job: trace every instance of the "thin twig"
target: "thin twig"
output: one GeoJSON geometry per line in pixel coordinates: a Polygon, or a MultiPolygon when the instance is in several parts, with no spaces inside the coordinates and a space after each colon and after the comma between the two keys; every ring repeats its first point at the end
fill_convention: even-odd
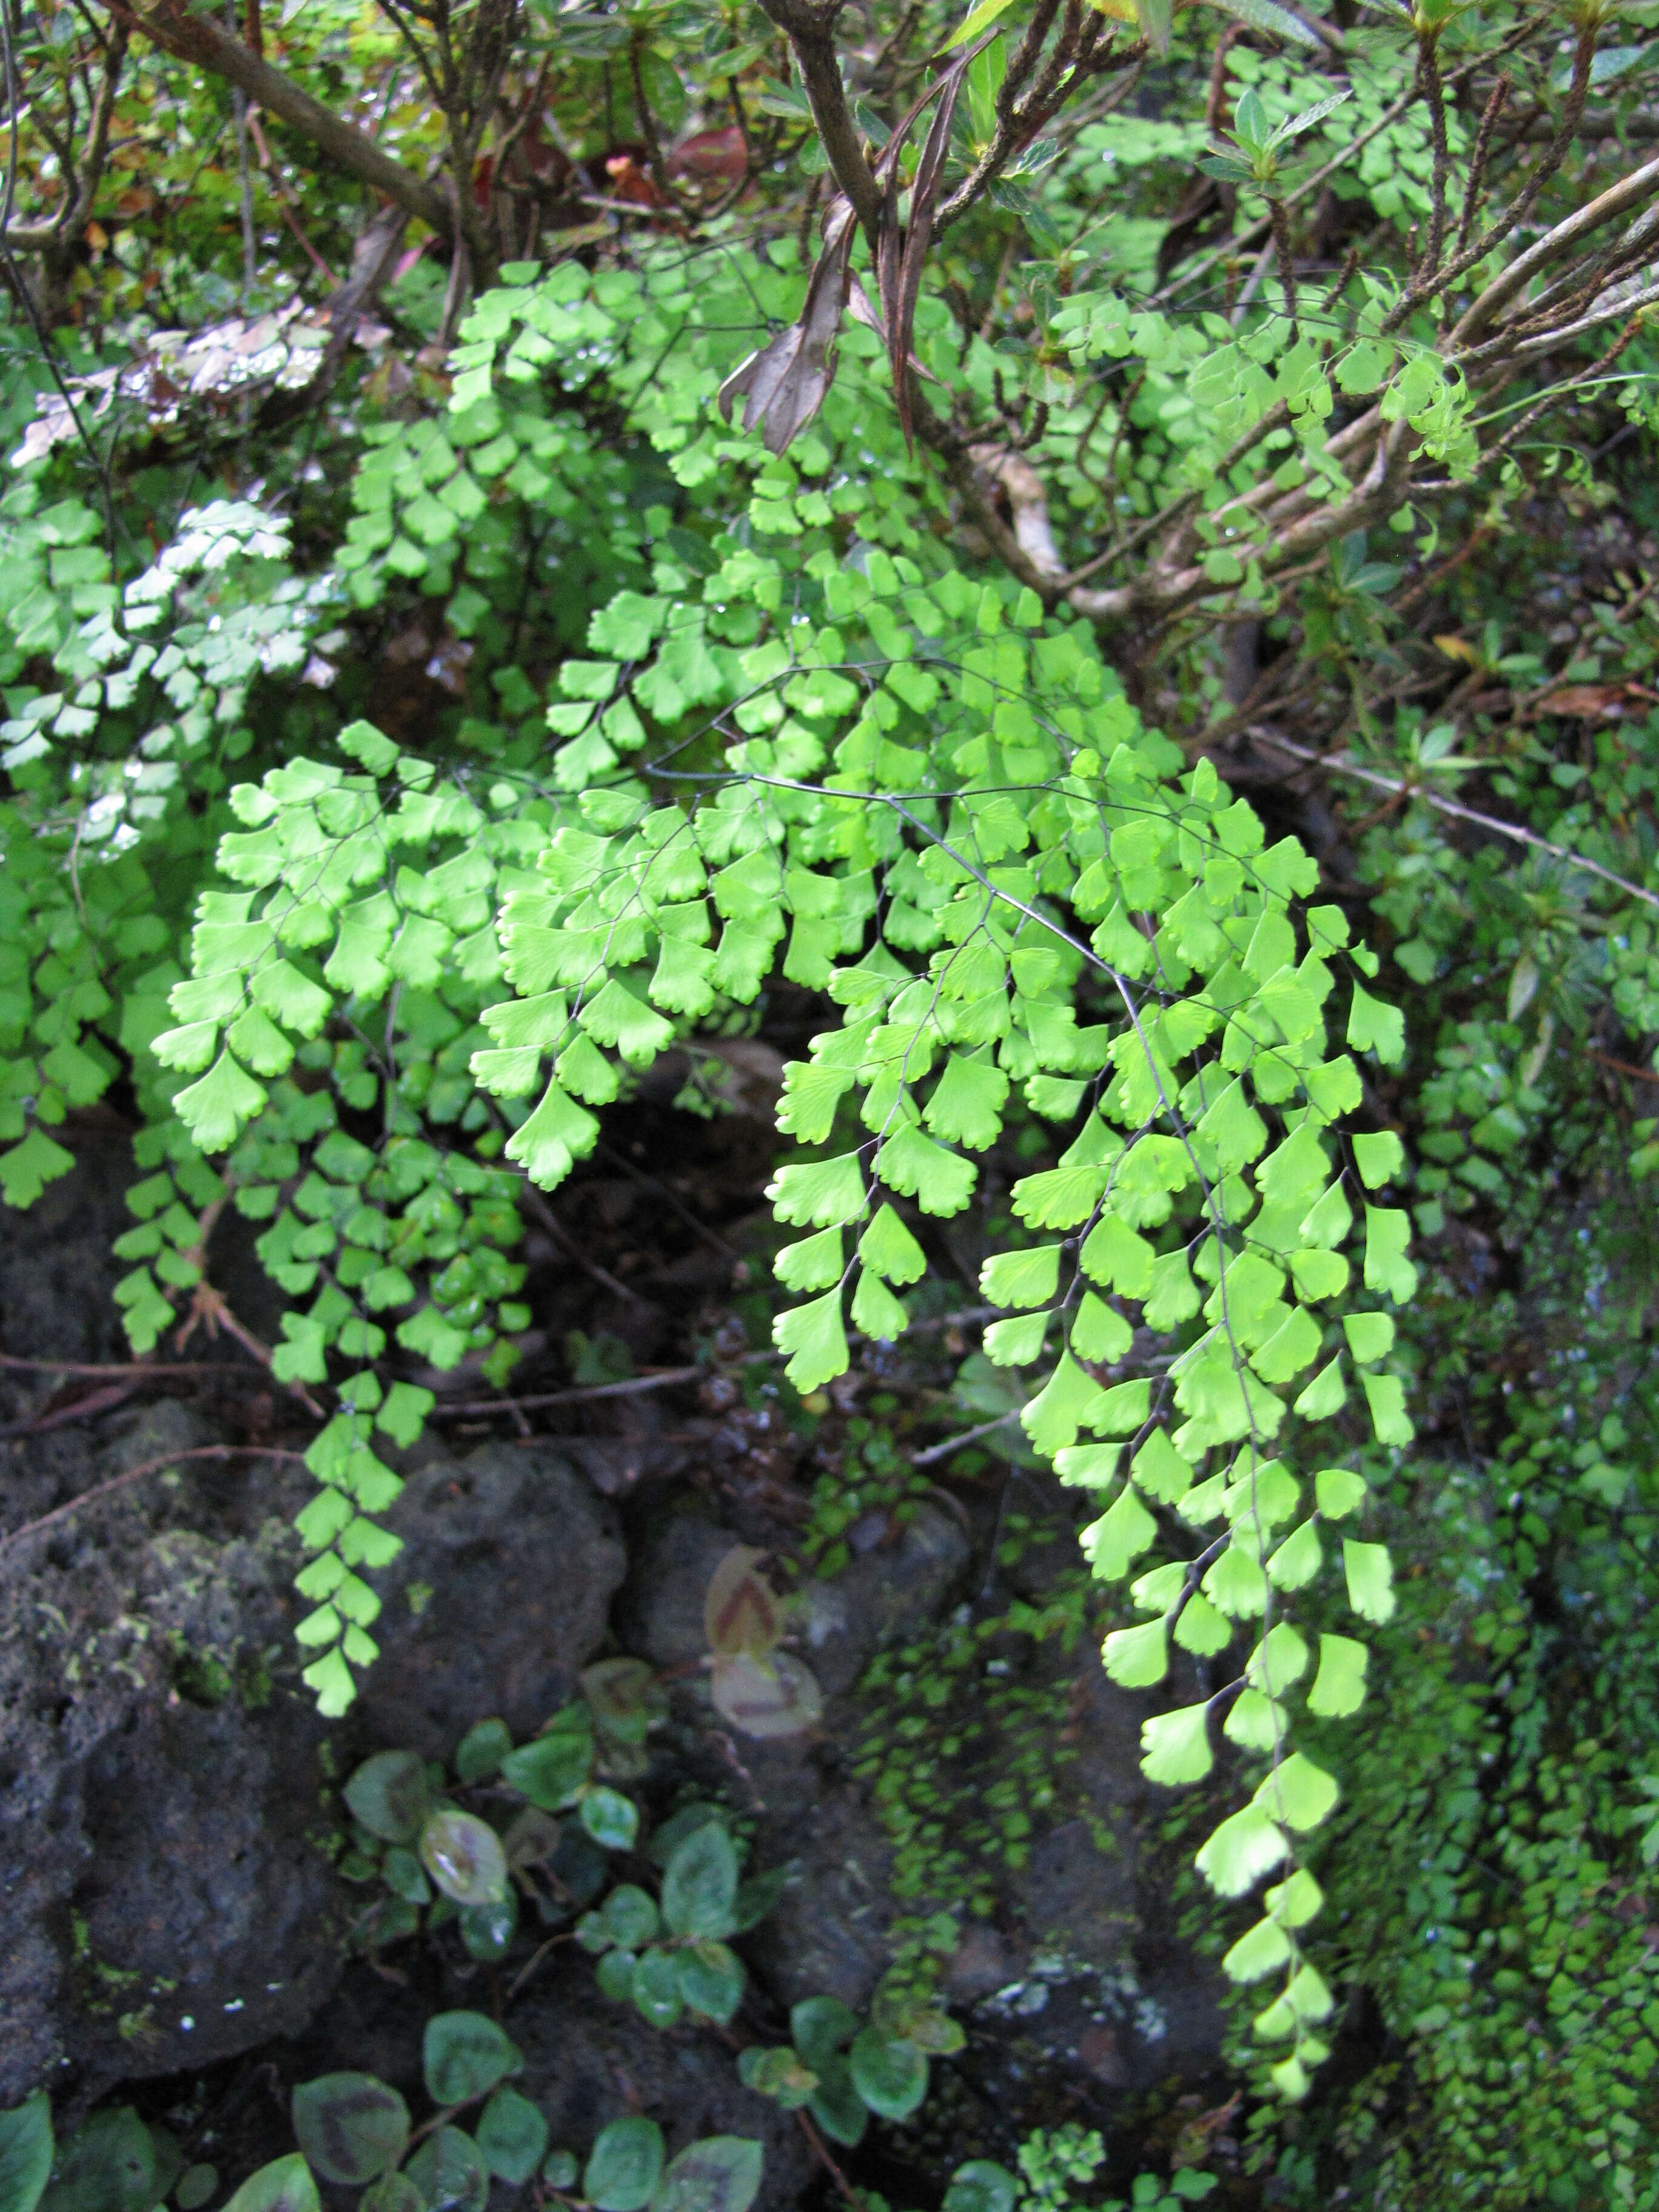
{"type": "Polygon", "coordinates": [[[506,2002],[510,2002],[515,1998],[548,1952],[558,1946],[574,1940],[574,1930],[567,1930],[547,1938],[537,1949],[507,1988],[506,2002]]]}
{"type": "Polygon", "coordinates": [[[1522,827],[1471,808],[1419,786],[1369,769],[1340,756],[1326,755],[1297,744],[1269,728],[1257,725],[1249,732],[1257,740],[1328,772],[1352,778],[1395,795],[1419,799],[1437,811],[1546,854],[1573,867],[1583,870],[1659,911],[1659,896],[1609,869],[1522,827]]]}
{"type": "Polygon", "coordinates": [[[1425,280],[1434,277],[1439,269],[1444,245],[1450,163],[1448,143],[1444,94],[1438,66],[1437,33],[1424,37],[1419,48],[1419,77],[1430,116],[1432,151],[1431,203],[1429,232],[1419,276],[1425,280]]]}
{"type": "Polygon", "coordinates": [[[1023,1408],[1015,1407],[1002,1414],[957,1434],[911,1456],[911,1466],[921,1468],[948,1457],[968,1444],[1017,1419],[1023,1408]]]}
{"type": "Polygon", "coordinates": [[[1511,88],[1508,78],[1501,76],[1496,81],[1482,115],[1470,163],[1456,244],[1459,252],[1466,246],[1478,211],[1493,134],[1511,88]]]}
{"type": "Polygon", "coordinates": [[[137,1380],[125,1380],[94,1389],[74,1402],[0,1427],[0,1439],[40,1436],[82,1421],[94,1419],[125,1402],[141,1387],[137,1380]]]}
{"type": "Polygon", "coordinates": [[[1659,1083],[1659,1072],[1652,1068],[1644,1068],[1592,1048],[1586,1048],[1589,1056],[1603,1065],[1635,1079],[1652,1083],[1659,1083]]]}
{"type": "Polygon", "coordinates": [[[37,1534],[83,1507],[133,1484],[149,1474],[187,1461],[221,1460],[241,1456],[271,1459],[305,1464],[305,1454],[260,1445],[233,1446],[220,1443],[161,1455],[90,1489],[0,1539],[0,1553],[37,1534]]]}
{"type": "Polygon", "coordinates": [[[734,1262],[742,1256],[736,1248],[705,1223],[702,1222],[664,1183],[637,1167],[608,1145],[601,1142],[596,1148],[600,1154],[640,1185],[659,1196],[671,1210],[703,1240],[734,1262]]]}
{"type": "MultiPolygon", "coordinates": [[[[503,1397],[435,1407],[433,1417],[476,1416],[497,1412],[513,1405],[527,1411],[560,1405],[635,1395],[714,1376],[724,1367],[775,1363],[785,1355],[776,1348],[766,1347],[744,1352],[733,1360],[666,1369],[608,1383],[509,1399],[503,1397]]],[[[1001,1315],[1003,1309],[989,1305],[963,1310],[911,1322],[905,1334],[911,1336],[977,1325],[1001,1315]]],[[[856,1331],[848,1333],[849,1345],[861,1345],[873,1340],[856,1331]]]]}
{"type": "Polygon", "coordinates": [[[642,1305],[649,1303],[641,1293],[629,1287],[583,1251],[579,1243],[563,1229],[541,1194],[526,1178],[522,1187],[523,1202],[547,1232],[589,1277],[611,1293],[627,1302],[642,1305]]]}
{"type": "Polygon", "coordinates": [[[830,2175],[845,2202],[860,2212],[863,2201],[849,2183],[805,2111],[798,2107],[795,2111],[795,2117],[815,2154],[830,2175]]]}
{"type": "Polygon", "coordinates": [[[118,1362],[100,1364],[27,1357],[0,1352],[0,1368],[114,1380],[196,1375],[205,1376],[237,1376],[246,1371],[235,1362],[118,1362]]]}
{"type": "MultiPolygon", "coordinates": [[[[714,1371],[701,1365],[687,1365],[599,1385],[579,1387],[562,1391],[508,1399],[502,1397],[434,1407],[434,1413],[447,1418],[501,1412],[511,1406],[527,1411],[568,1404],[641,1394],[698,1379],[714,1371]]],[[[751,1357],[769,1357],[775,1355],[761,1354],[751,1357]]]]}

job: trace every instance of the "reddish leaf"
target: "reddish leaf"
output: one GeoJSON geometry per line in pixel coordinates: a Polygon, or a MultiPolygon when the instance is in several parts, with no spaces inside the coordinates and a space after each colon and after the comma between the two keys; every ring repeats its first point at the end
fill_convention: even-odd
{"type": "Polygon", "coordinates": [[[605,164],[613,198],[629,204],[653,209],[667,205],[667,200],[651,177],[639,167],[631,155],[624,153],[609,158],[605,164]]]}
{"type": "Polygon", "coordinates": [[[734,125],[721,130],[711,130],[696,133],[682,142],[668,155],[666,167],[670,174],[702,179],[741,178],[747,173],[748,155],[742,132],[734,125]]]}
{"type": "Polygon", "coordinates": [[[726,1553],[712,1577],[705,1600],[705,1631],[710,1649],[718,1655],[761,1655],[774,1650],[784,1632],[781,1609],[775,1594],[755,1569],[764,1553],[751,1547],[740,1546],[726,1553]]]}
{"type": "Polygon", "coordinates": [[[716,1711],[735,1727],[757,1738],[784,1737],[805,1733],[817,1723],[822,1716],[822,1694],[816,1679],[804,1663],[787,1652],[775,1651],[767,1660],[748,1654],[716,1656],[711,1673],[711,1694],[716,1711]]]}

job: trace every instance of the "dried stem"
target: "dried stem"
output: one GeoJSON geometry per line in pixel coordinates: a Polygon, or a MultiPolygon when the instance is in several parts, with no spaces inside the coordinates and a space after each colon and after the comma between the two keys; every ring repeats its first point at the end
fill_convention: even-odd
{"type": "Polygon", "coordinates": [[[1419,79],[1429,112],[1432,149],[1431,197],[1429,233],[1419,275],[1425,283],[1433,277],[1438,270],[1444,245],[1450,167],[1447,131],[1444,94],[1438,64],[1437,36],[1426,35],[1419,46],[1419,79]]]}
{"type": "Polygon", "coordinates": [[[1482,114],[1471,161],[1456,243],[1459,252],[1467,246],[1479,206],[1486,166],[1490,156],[1493,135],[1510,92],[1510,80],[1501,75],[1493,86],[1482,114]]]}
{"type": "Polygon", "coordinates": [[[1259,741],[1328,773],[1346,776],[1401,798],[1415,799],[1450,817],[1463,820],[1599,878],[1629,896],[1659,911],[1659,895],[1604,866],[1517,824],[1469,807],[1419,786],[1366,768],[1339,754],[1323,754],[1291,740],[1270,727],[1253,725],[1250,734],[1259,741]]]}
{"type": "Polygon", "coordinates": [[[157,1455],[80,1494],[45,1515],[26,1523],[0,1540],[0,1553],[60,1522],[85,1505],[91,1504],[155,1473],[188,1462],[246,1457],[264,1458],[305,1465],[304,1454],[260,1445],[234,1446],[222,1444],[192,1448],[157,1455]]]}

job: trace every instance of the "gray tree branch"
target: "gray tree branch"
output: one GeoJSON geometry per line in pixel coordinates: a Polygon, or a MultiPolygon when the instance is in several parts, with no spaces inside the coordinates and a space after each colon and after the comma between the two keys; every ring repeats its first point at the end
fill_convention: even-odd
{"type": "Polygon", "coordinates": [[[180,0],[157,0],[128,9],[115,0],[115,18],[142,32],[166,52],[225,79],[268,112],[290,125],[328,157],[446,238],[453,229],[450,201],[441,190],[391,157],[370,137],[271,66],[205,15],[190,12],[180,0]]]}

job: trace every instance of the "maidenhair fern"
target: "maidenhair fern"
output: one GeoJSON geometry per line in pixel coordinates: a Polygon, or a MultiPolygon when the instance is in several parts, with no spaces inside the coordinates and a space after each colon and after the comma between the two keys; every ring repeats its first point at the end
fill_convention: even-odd
{"type": "Polygon", "coordinates": [[[414,1442],[434,1401],[409,1374],[474,1360],[504,1383],[528,1319],[518,1260],[523,1181],[551,1191],[598,1140],[602,1110],[665,1049],[757,1000],[774,971],[822,999],[824,1026],[786,1077],[773,1206],[787,1229],[775,1343],[804,1394],[848,1367],[849,1332],[895,1340],[927,1263],[917,1230],[973,1205],[984,1157],[1016,1110],[1051,1127],[1059,1162],[1013,1184],[1022,1242],[986,1261],[987,1356],[1025,1375],[1030,1443],[1100,1506],[1082,1541],[1098,1577],[1129,1587],[1104,1662],[1127,1690],[1173,1684],[1174,1707],[1144,1729],[1145,1771],[1166,1785],[1203,1780],[1222,1735],[1257,1764],[1249,1795],[1198,1855],[1206,1879],[1229,1899],[1272,1876],[1261,1918],[1228,1955],[1234,1976],[1276,1988],[1258,2022],[1286,2094],[1304,2087],[1332,2000],[1301,1945],[1320,1893],[1298,1851],[1336,1802],[1337,1783],[1303,1747],[1304,1720],[1351,1716],[1365,1696],[1365,1626],[1393,1611],[1388,1553],[1364,1534],[1365,1484],[1341,1462],[1357,1417],[1389,1446],[1409,1442],[1389,1310],[1413,1292],[1406,1214],[1385,1201],[1399,1141],[1347,1129],[1364,1105],[1359,1060],[1401,1056],[1400,1018],[1364,988],[1375,968],[1305,852],[1141,721],[1085,623],[1050,612],[1018,582],[969,577],[927,526],[932,493],[902,456],[837,471],[863,436],[850,380],[788,461],[762,460],[708,415],[721,354],[687,310],[679,334],[635,281],[564,270],[484,298],[465,331],[448,426],[392,430],[368,455],[347,556],[326,586],[288,589],[293,653],[346,598],[363,606],[429,556],[461,617],[487,627],[508,532],[490,502],[566,519],[617,477],[580,419],[537,380],[605,373],[704,528],[653,520],[653,562],[583,556],[591,614],[560,665],[550,765],[532,737],[442,769],[362,721],[229,792],[214,884],[198,898],[185,975],[151,975],[173,1020],[143,1026],[161,1069],[119,1295],[138,1348],[190,1308],[212,1316],[205,1234],[227,1197],[258,1227],[259,1257],[289,1302],[272,1366],[290,1388],[338,1393],[307,1458],[319,1487],[301,1516],[307,1682],[335,1714],[375,1655],[374,1571],[397,1552],[389,1446],[414,1442]],[[645,372],[689,328],[672,381],[645,372]]]}

